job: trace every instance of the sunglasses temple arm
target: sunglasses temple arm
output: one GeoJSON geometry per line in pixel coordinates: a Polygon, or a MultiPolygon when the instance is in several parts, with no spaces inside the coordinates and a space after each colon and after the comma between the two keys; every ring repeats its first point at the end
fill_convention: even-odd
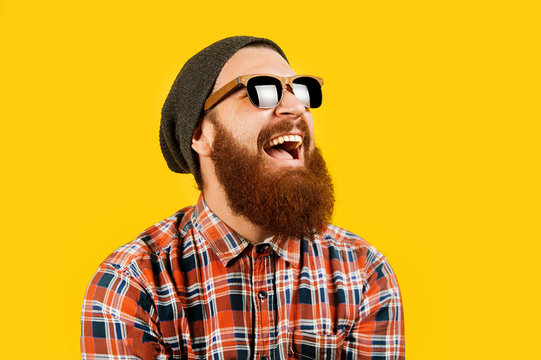
{"type": "Polygon", "coordinates": [[[218,103],[221,100],[238,87],[243,85],[240,80],[240,76],[225,85],[217,91],[209,96],[205,102],[204,107],[204,111],[208,110],[218,103]]]}

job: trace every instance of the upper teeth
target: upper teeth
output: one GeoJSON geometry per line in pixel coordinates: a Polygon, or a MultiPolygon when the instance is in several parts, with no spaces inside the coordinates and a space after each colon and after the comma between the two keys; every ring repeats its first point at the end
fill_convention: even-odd
{"type": "Polygon", "coordinates": [[[269,141],[267,144],[268,147],[274,146],[286,142],[296,142],[295,148],[299,147],[301,145],[302,141],[302,137],[298,135],[286,135],[284,136],[279,136],[279,137],[269,141]]]}

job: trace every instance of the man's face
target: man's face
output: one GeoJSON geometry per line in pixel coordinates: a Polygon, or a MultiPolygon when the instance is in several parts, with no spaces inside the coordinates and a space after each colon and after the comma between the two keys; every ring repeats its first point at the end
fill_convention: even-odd
{"type": "MultiPolygon", "coordinates": [[[[224,120],[222,125],[245,147],[248,154],[258,154],[271,172],[279,171],[283,168],[304,166],[306,153],[314,148],[313,129],[313,120],[310,112],[287,88],[279,105],[270,109],[261,109],[254,106],[250,101],[244,88],[240,89],[219,102],[213,110],[219,118],[224,120]],[[271,147],[268,142],[285,136],[289,137],[291,141],[271,147]],[[302,139],[302,144],[296,148],[299,135],[302,139]]],[[[276,52],[267,48],[253,48],[249,47],[238,50],[225,65],[217,78],[214,90],[218,89],[233,79],[242,75],[262,73],[283,76],[290,76],[296,74],[285,60],[276,52]]]]}
{"type": "MultiPolygon", "coordinates": [[[[314,145],[312,116],[306,107],[289,91],[285,91],[281,102],[276,108],[260,109],[251,104],[245,90],[241,89],[220,102],[207,117],[214,128],[213,148],[211,158],[217,179],[210,181],[218,181],[226,195],[229,207],[235,214],[243,216],[269,234],[281,237],[312,237],[331,218],[334,202],[332,181],[320,152],[314,145]],[[269,141],[284,136],[301,136],[301,145],[293,150],[294,140],[273,147],[269,146],[269,141]]],[[[215,90],[238,76],[256,73],[262,73],[289,76],[295,74],[284,59],[274,51],[264,48],[245,48],[236,53],[224,67],[217,80],[215,90]]]]}

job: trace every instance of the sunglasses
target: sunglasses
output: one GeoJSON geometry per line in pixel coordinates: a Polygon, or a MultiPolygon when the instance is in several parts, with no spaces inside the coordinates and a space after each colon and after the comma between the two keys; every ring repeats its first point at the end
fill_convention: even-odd
{"type": "Polygon", "coordinates": [[[304,75],[296,75],[288,77],[284,77],[268,74],[241,75],[225,85],[208,97],[204,105],[205,112],[210,109],[223,99],[240,87],[246,87],[247,95],[254,106],[264,109],[276,107],[282,101],[284,87],[289,86],[293,93],[304,106],[310,108],[316,108],[320,106],[322,102],[322,96],[321,87],[324,81],[320,77],[304,75]]]}

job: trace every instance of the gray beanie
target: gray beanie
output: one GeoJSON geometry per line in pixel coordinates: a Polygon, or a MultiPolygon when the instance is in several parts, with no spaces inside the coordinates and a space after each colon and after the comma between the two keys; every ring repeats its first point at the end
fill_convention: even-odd
{"type": "Polygon", "coordinates": [[[205,101],[212,91],[216,79],[225,63],[240,49],[251,44],[265,44],[274,49],[287,61],[285,54],[275,43],[268,39],[246,36],[235,36],[226,38],[212,44],[195,55],[187,61],[176,78],[169,93],[162,109],[162,113],[160,129],[160,144],[163,155],[170,169],[178,173],[191,173],[198,176],[200,171],[197,155],[191,147],[192,137],[202,113],[205,101]]]}

